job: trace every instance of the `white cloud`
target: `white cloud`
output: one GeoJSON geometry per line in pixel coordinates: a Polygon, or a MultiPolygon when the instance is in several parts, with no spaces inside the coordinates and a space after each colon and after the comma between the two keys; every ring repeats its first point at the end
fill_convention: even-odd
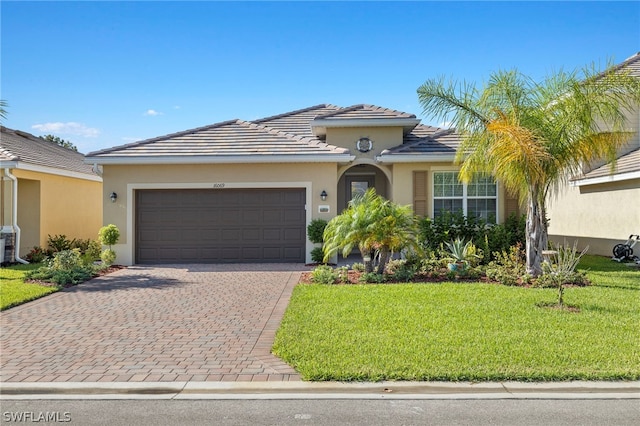
{"type": "Polygon", "coordinates": [[[156,116],[164,114],[153,109],[149,109],[143,114],[146,116],[156,116]]]}
{"type": "Polygon", "coordinates": [[[446,129],[448,129],[452,127],[452,122],[450,121],[445,121],[443,122],[438,124],[438,127],[446,129]]]}
{"type": "Polygon", "coordinates": [[[89,127],[81,123],[73,122],[52,122],[48,123],[36,124],[31,127],[43,133],[52,133],[66,135],[70,135],[86,137],[98,137],[100,133],[99,129],[89,127]]]}

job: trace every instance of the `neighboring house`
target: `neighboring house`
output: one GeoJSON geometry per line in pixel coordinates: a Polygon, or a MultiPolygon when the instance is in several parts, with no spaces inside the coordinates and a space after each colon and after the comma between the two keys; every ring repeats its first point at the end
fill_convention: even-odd
{"type": "Polygon", "coordinates": [[[69,238],[96,239],[98,231],[102,224],[102,179],[92,171],[92,167],[84,163],[82,154],[22,131],[1,127],[0,148],[0,223],[1,235],[5,242],[4,261],[14,261],[16,254],[22,259],[34,246],[46,247],[48,235],[65,235],[69,238]]]}
{"type": "Polygon", "coordinates": [[[354,195],[374,186],[379,194],[400,204],[412,205],[416,214],[430,217],[446,210],[461,210],[467,214],[484,216],[502,222],[510,213],[518,211],[517,200],[506,195],[502,185],[485,178],[467,186],[459,183],[453,161],[460,139],[453,131],[422,125],[415,115],[370,105],[357,105],[346,108],[324,104],[253,121],[232,120],[87,154],[86,163],[102,168],[104,201],[114,194],[114,202],[104,202],[104,223],[114,223],[121,231],[121,240],[115,248],[120,264],[148,263],[309,262],[313,244],[307,240],[306,227],[313,218],[330,219],[341,212],[354,195]]]}
{"type": "MultiPolygon", "coordinates": [[[[566,240],[570,245],[577,240],[580,248],[589,245],[589,253],[607,256],[612,256],[612,250],[615,245],[626,240],[630,234],[640,234],[640,137],[638,133],[640,118],[640,111],[637,106],[633,111],[627,111],[628,126],[635,134],[625,148],[620,151],[615,168],[612,172],[611,165],[598,162],[585,169],[583,174],[572,178],[567,186],[561,187],[559,193],[548,197],[549,239],[561,244],[566,240]]],[[[640,52],[615,67],[629,72],[640,79],[640,52]]]]}

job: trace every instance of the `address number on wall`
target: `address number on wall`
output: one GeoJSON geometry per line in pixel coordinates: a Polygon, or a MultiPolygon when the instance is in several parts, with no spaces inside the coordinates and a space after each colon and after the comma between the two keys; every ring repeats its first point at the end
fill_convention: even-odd
{"type": "Polygon", "coordinates": [[[223,188],[225,187],[225,183],[214,183],[213,186],[213,188],[223,188]]]}

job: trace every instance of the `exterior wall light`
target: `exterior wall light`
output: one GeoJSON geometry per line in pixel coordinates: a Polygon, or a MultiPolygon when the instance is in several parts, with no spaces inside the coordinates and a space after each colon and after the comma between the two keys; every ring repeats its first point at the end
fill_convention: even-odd
{"type": "Polygon", "coordinates": [[[322,200],[325,201],[327,197],[328,194],[327,193],[325,190],[323,190],[320,195],[322,200]]]}
{"type": "Polygon", "coordinates": [[[110,195],[110,197],[111,201],[115,203],[117,199],[117,193],[113,192],[110,195]]]}

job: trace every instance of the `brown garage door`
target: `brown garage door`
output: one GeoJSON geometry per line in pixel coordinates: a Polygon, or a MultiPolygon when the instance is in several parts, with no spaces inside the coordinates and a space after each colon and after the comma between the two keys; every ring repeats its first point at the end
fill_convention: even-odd
{"type": "Polygon", "coordinates": [[[305,189],[181,189],[177,190],[137,190],[136,195],[136,263],[238,263],[261,262],[304,262],[306,237],[305,228],[305,189]]]}

